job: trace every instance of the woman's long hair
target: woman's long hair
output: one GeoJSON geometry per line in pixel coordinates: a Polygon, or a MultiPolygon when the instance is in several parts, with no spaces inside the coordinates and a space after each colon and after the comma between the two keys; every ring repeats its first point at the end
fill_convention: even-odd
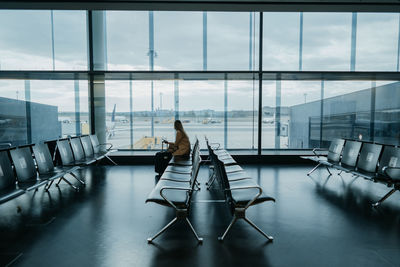
{"type": "Polygon", "coordinates": [[[189,137],[188,136],[184,129],[181,121],[179,120],[175,120],[174,125],[175,130],[180,131],[184,134],[185,137],[189,137]]]}

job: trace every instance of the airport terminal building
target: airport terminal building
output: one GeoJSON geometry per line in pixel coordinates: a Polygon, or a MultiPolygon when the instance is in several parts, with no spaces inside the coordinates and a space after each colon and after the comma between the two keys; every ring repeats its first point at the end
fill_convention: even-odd
{"type": "Polygon", "coordinates": [[[319,0],[256,1],[242,0],[205,0],[33,1],[0,1],[0,160],[0,266],[292,266],[398,266],[400,252],[400,158],[400,3],[396,0],[325,1],[319,0]],[[181,134],[190,141],[190,152],[177,156],[181,134]]]}

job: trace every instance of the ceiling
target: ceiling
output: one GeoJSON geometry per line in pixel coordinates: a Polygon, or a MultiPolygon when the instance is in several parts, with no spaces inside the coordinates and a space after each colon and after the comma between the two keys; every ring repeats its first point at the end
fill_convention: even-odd
{"type": "Polygon", "coordinates": [[[158,0],[154,1],[148,0],[109,0],[95,1],[91,0],[47,1],[28,0],[22,1],[19,0],[7,1],[0,0],[0,9],[48,9],[71,10],[146,10],[195,11],[276,11],[285,12],[283,11],[293,12],[299,11],[312,12],[400,12],[400,0],[360,0],[356,1],[352,0],[283,0],[278,1],[266,0],[189,0],[158,0]]]}

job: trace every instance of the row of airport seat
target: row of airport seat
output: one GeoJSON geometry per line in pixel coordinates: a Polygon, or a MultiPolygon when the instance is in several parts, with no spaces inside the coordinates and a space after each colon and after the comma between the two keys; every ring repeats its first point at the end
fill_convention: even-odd
{"type": "Polygon", "coordinates": [[[320,167],[325,167],[329,174],[332,174],[329,168],[333,168],[339,170],[339,175],[343,172],[350,173],[355,176],[364,178],[376,182],[382,182],[391,187],[390,191],[372,206],[377,207],[397,190],[400,190],[400,148],[392,145],[384,145],[375,143],[341,139],[334,139],[330,145],[327,156],[322,156],[317,148],[313,149],[314,156],[302,157],[315,162],[318,164],[306,175],[311,175],[314,171],[320,167]]]}
{"type": "Polygon", "coordinates": [[[152,237],[147,239],[149,243],[166,231],[171,226],[179,220],[183,220],[189,225],[191,230],[198,241],[202,244],[203,238],[199,237],[188,218],[191,206],[191,200],[194,192],[199,190],[199,183],[197,182],[197,178],[201,161],[199,142],[196,138],[189,160],[178,157],[173,157],[168,166],[151,192],[145,202],[151,202],[168,207],[172,207],[175,211],[175,217],[157,233],[152,237]]]}
{"type": "Polygon", "coordinates": [[[243,169],[232,157],[225,149],[219,149],[219,145],[210,144],[206,137],[206,143],[208,148],[211,164],[210,166],[211,174],[207,183],[207,189],[211,189],[210,188],[216,180],[224,192],[225,200],[229,205],[233,217],[231,222],[225,231],[222,236],[218,237],[219,241],[223,241],[225,237],[237,220],[242,219],[254,228],[271,242],[274,238],[268,235],[264,232],[246,217],[246,212],[249,207],[268,201],[276,202],[274,198],[266,195],[261,188],[243,169]]]}
{"type": "Polygon", "coordinates": [[[57,179],[57,187],[62,180],[78,191],[80,187],[77,187],[66,178],[70,176],[76,179],[80,184],[85,185],[85,182],[77,175],[76,171],[83,167],[99,161],[108,156],[109,148],[104,150],[100,148],[105,145],[100,144],[96,135],[80,136],[70,138],[55,140],[56,144],[55,150],[52,154],[47,143],[32,144],[0,150],[0,204],[7,202],[24,194],[30,191],[37,190],[44,185],[46,192],[57,179]],[[54,164],[57,154],[61,160],[60,164],[54,164]]]}

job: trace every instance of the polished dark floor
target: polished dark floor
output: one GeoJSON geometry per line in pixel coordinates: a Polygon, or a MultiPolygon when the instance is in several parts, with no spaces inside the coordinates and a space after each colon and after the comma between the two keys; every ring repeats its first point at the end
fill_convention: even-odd
{"type": "Polygon", "coordinates": [[[153,166],[128,166],[98,167],[84,171],[87,187],[77,193],[63,183],[60,189],[53,187],[48,194],[41,189],[35,194],[31,193],[0,206],[0,265],[27,266],[220,266],[400,266],[400,191],[396,193],[378,209],[373,209],[369,206],[388,191],[385,185],[373,183],[360,178],[356,179],[346,174],[341,177],[336,174],[328,178],[326,171],[322,169],[313,173],[313,177],[307,177],[306,173],[313,166],[303,165],[262,166],[244,165],[247,172],[253,176],[268,194],[276,198],[277,203],[267,202],[249,209],[248,216],[262,229],[276,239],[268,243],[259,233],[243,222],[238,222],[222,244],[217,240],[232,218],[216,186],[212,191],[205,190],[204,183],[208,174],[207,166],[202,167],[199,176],[202,189],[195,193],[192,205],[191,221],[205,243],[198,245],[186,224],[179,223],[157,239],[154,244],[147,244],[146,240],[174,217],[173,210],[152,203],[144,204],[145,200],[155,183],[153,166]],[[17,212],[17,207],[21,208],[22,212],[17,212]]]}

